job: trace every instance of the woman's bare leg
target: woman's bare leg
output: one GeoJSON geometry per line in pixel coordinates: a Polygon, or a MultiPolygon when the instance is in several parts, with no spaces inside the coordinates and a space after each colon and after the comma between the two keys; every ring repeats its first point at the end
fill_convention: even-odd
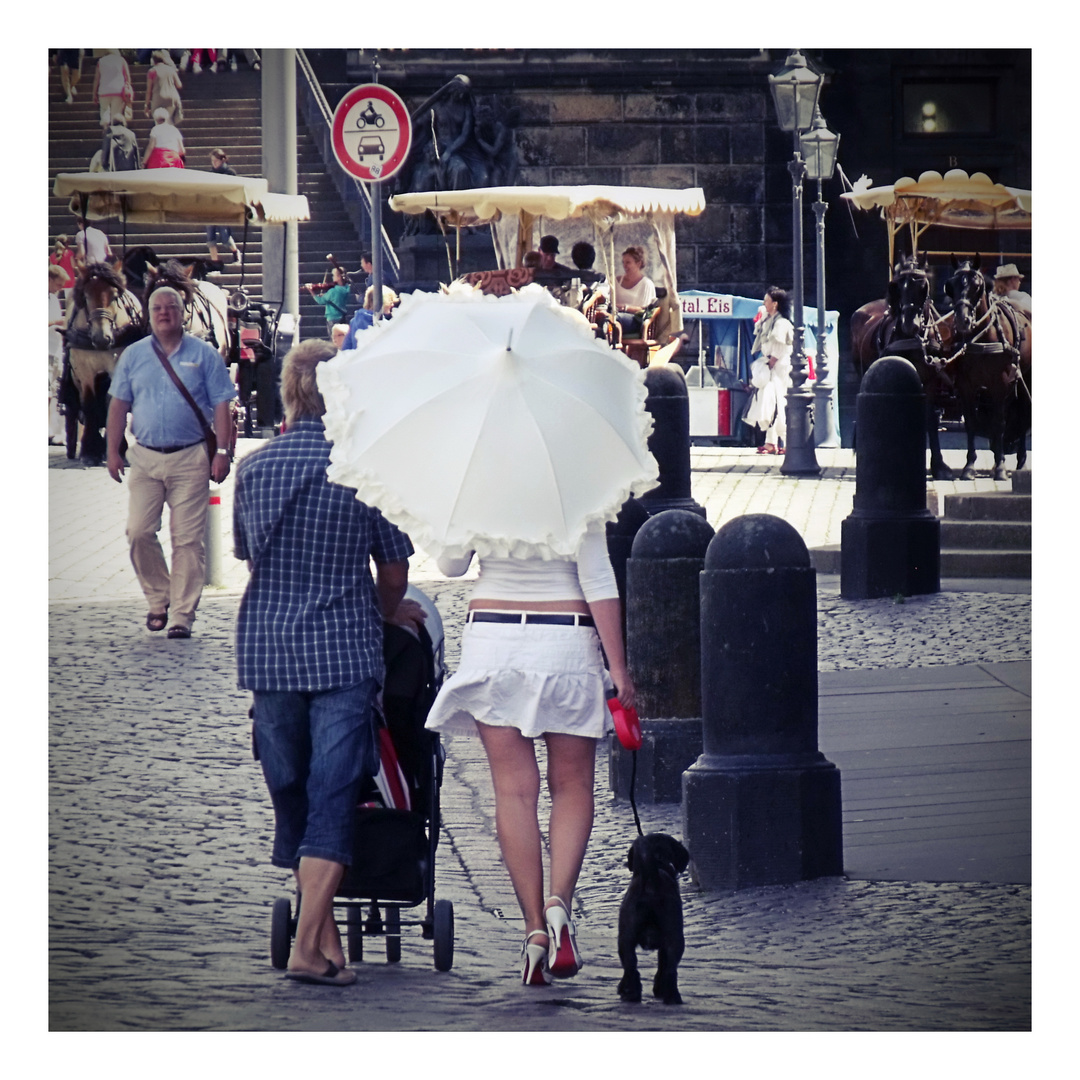
{"type": "Polygon", "coordinates": [[[549,824],[549,843],[551,863],[550,882],[550,895],[559,897],[570,907],[592,828],[594,811],[594,780],[596,739],[573,735],[549,733],[544,736],[548,753],[548,785],[551,798],[551,812],[549,824]]]}
{"type": "Polygon", "coordinates": [[[491,726],[476,722],[487,755],[495,792],[497,833],[503,858],[510,876],[525,923],[526,932],[545,929],[543,883],[542,845],[538,817],[540,778],[533,743],[515,728],[491,726]]]}

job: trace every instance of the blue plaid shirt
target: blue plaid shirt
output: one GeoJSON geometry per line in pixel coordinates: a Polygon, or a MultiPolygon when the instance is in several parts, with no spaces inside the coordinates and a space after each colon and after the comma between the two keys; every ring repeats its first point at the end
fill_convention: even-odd
{"type": "Polygon", "coordinates": [[[252,574],[238,613],[237,636],[238,686],[261,691],[319,691],[352,685],[370,677],[383,678],[382,622],[368,558],[384,563],[406,559],[414,552],[409,538],[384,519],[379,511],[356,500],[355,490],[327,481],[330,447],[321,418],[293,422],[288,431],[242,460],[236,470],[234,498],[234,547],[236,558],[253,562],[252,574]]]}

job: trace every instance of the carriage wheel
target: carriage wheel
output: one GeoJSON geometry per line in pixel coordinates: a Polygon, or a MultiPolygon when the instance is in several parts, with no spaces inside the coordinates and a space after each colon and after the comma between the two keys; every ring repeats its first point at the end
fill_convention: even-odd
{"type": "Polygon", "coordinates": [[[440,971],[449,971],[453,965],[454,943],[454,919],[452,902],[448,900],[437,900],[434,906],[434,960],[435,968],[440,971]]]}
{"type": "Polygon", "coordinates": [[[280,970],[286,970],[291,949],[291,906],[290,901],[286,896],[275,900],[272,911],[271,928],[271,963],[274,968],[280,970]]]}
{"type": "Polygon", "coordinates": [[[401,938],[400,909],[395,906],[388,906],[386,910],[385,927],[387,961],[391,963],[399,962],[401,958],[401,938]]]}
{"type": "Polygon", "coordinates": [[[363,962],[363,917],[362,908],[357,905],[350,905],[346,910],[346,927],[347,955],[350,963],[363,962]]]}

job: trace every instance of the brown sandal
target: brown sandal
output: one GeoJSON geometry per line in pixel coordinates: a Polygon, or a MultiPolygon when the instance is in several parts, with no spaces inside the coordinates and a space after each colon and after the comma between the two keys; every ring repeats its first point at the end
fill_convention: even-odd
{"type": "Polygon", "coordinates": [[[163,613],[149,613],[146,618],[146,626],[149,631],[156,632],[165,629],[168,619],[167,610],[163,613]]]}

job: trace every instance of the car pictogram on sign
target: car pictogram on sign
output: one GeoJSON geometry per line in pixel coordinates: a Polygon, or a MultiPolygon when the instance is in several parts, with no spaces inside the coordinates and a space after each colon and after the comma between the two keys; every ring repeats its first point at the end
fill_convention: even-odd
{"type": "Polygon", "coordinates": [[[366,135],[361,137],[358,146],[357,153],[357,157],[364,158],[368,155],[373,154],[378,155],[380,162],[385,152],[383,140],[378,135],[366,135]]]}

